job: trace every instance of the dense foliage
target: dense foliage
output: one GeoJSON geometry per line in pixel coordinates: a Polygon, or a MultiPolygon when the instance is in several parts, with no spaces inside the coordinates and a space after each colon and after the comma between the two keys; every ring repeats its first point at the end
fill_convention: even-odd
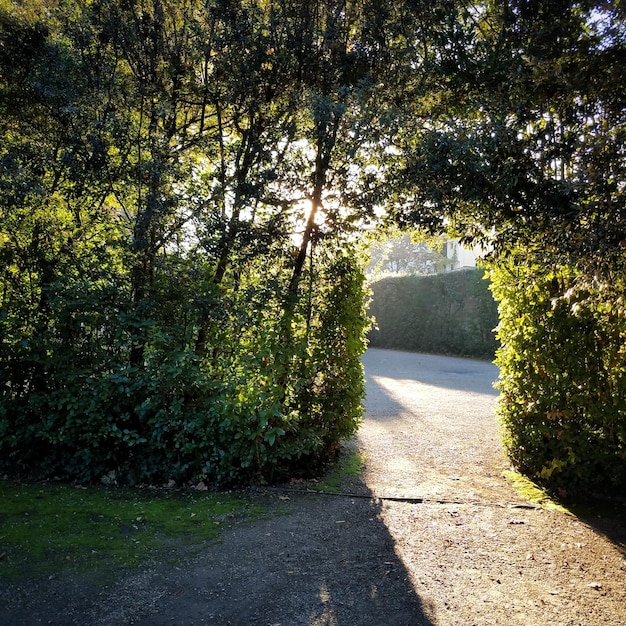
{"type": "Polygon", "coordinates": [[[371,212],[364,181],[347,164],[358,164],[382,111],[373,105],[380,59],[372,54],[379,33],[367,20],[367,2],[347,15],[339,3],[206,2],[169,0],[65,2],[0,3],[0,257],[0,462],[2,470],[91,481],[106,476],[122,481],[203,480],[219,483],[280,477],[328,458],[358,423],[364,389],[360,362],[366,325],[361,259],[350,232],[371,212]]]}
{"type": "Polygon", "coordinates": [[[626,140],[626,16],[622,2],[491,1],[457,9],[448,45],[437,60],[446,78],[438,112],[434,109],[428,125],[413,129],[397,153],[406,161],[398,192],[405,202],[396,215],[400,223],[420,223],[435,230],[448,224],[464,241],[485,243],[492,251],[494,292],[500,303],[502,349],[498,357],[502,375],[500,411],[511,458],[522,469],[554,489],[571,492],[624,489],[626,411],[622,371],[624,261],[626,140]]]}
{"type": "Polygon", "coordinates": [[[281,475],[328,456],[358,424],[363,385],[358,356],[364,348],[363,278],[355,232],[384,212],[394,224],[456,234],[464,242],[480,242],[492,249],[494,291],[501,300],[503,393],[501,412],[515,462],[554,485],[597,473],[604,485],[616,483],[614,460],[624,453],[620,384],[611,382],[610,436],[595,416],[600,396],[577,392],[620,373],[611,343],[621,337],[625,233],[626,21],[622,2],[493,0],[483,2],[335,0],[0,0],[0,462],[2,469],[93,480],[112,473],[124,480],[204,479],[219,482],[281,475]],[[542,346],[553,356],[543,414],[533,409],[537,392],[525,378],[539,338],[530,329],[579,338],[570,344],[589,368],[568,375],[571,357],[562,344],[542,346]],[[545,416],[556,411],[578,415],[565,464],[557,446],[565,430],[545,416]],[[510,320],[528,323],[528,333],[507,331],[510,320]],[[549,444],[535,446],[537,431],[549,444]],[[535,315],[549,301],[554,309],[535,315]]]}
{"type": "MultiPolygon", "coordinates": [[[[403,176],[398,179],[399,194],[405,202],[397,207],[397,220],[438,228],[447,224],[467,240],[484,242],[498,255],[528,247],[540,247],[560,264],[574,262],[589,272],[611,270],[622,262],[623,214],[625,167],[625,76],[621,70],[626,59],[626,15],[622,3],[512,0],[458,7],[446,35],[449,41],[436,59],[443,84],[438,106],[431,107],[427,123],[406,122],[404,139],[397,147],[399,161],[404,161],[403,176]]],[[[412,111],[419,112],[420,103],[417,99],[412,111]]]]}
{"type": "Polygon", "coordinates": [[[375,327],[369,332],[370,346],[377,347],[480,358],[493,358],[497,345],[494,330],[498,322],[497,307],[482,270],[469,269],[429,276],[388,276],[375,281],[371,284],[372,294],[369,312],[374,317],[375,327]]]}
{"type": "Polygon", "coordinates": [[[494,293],[500,302],[499,336],[503,339],[497,360],[501,368],[500,390],[503,395],[499,410],[505,430],[505,443],[510,457],[518,467],[538,481],[546,484],[563,496],[574,496],[581,492],[623,491],[626,480],[626,320],[623,299],[625,285],[620,277],[611,283],[599,282],[581,288],[575,269],[528,264],[528,254],[522,254],[491,271],[494,293]]]}

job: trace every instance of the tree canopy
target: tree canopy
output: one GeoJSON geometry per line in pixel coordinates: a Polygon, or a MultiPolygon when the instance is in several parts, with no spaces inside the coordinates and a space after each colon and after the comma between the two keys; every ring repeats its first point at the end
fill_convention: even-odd
{"type": "Polygon", "coordinates": [[[397,221],[436,229],[448,226],[467,242],[480,242],[491,249],[490,273],[494,292],[500,303],[499,413],[510,458],[518,468],[563,496],[625,489],[626,424],[623,349],[626,339],[624,297],[626,88],[623,70],[626,52],[626,21],[622,2],[539,2],[514,1],[458,6],[451,37],[437,59],[444,81],[440,99],[427,122],[414,128],[396,151],[400,160],[399,195],[404,204],[393,209],[397,221]]]}
{"type": "Polygon", "coordinates": [[[219,482],[277,477],[326,459],[358,425],[364,388],[360,360],[366,328],[361,231],[381,219],[488,245],[497,261],[513,259],[545,277],[559,269],[557,296],[603,285],[623,286],[624,230],[624,8],[620,2],[349,0],[4,0],[0,1],[0,457],[6,469],[94,481],[110,471],[126,480],[203,479],[219,482]]]}
{"type": "Polygon", "coordinates": [[[550,254],[557,262],[584,264],[592,271],[621,267],[623,255],[625,91],[623,68],[626,52],[626,30],[624,8],[620,2],[509,2],[459,5],[453,19],[457,28],[447,31],[450,38],[436,59],[444,81],[438,105],[431,108],[427,122],[419,127],[406,122],[407,138],[398,148],[404,163],[401,188],[404,204],[395,211],[400,222],[441,225],[447,223],[466,240],[489,244],[497,255],[520,246],[538,249],[540,255],[550,254]]]}
{"type": "Polygon", "coordinates": [[[365,326],[362,274],[351,232],[372,213],[373,201],[366,201],[371,183],[358,167],[369,157],[385,112],[376,105],[381,73],[385,26],[390,19],[372,3],[314,2],[143,1],[33,2],[2,4],[0,46],[2,124],[0,238],[3,267],[1,299],[2,347],[1,445],[5,467],[92,480],[110,471],[134,480],[202,478],[222,482],[272,474],[327,457],[358,422],[363,385],[359,359],[365,326]]]}

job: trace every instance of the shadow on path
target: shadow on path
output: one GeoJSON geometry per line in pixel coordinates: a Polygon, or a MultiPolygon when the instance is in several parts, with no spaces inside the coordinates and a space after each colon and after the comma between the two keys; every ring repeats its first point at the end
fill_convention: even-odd
{"type": "Polygon", "coordinates": [[[626,499],[622,498],[614,500],[599,500],[581,504],[575,504],[570,507],[571,512],[582,522],[599,534],[605,537],[620,551],[624,558],[623,568],[626,572],[626,499]]]}
{"type": "Polygon", "coordinates": [[[398,380],[410,380],[430,386],[459,391],[497,396],[498,392],[493,386],[498,377],[498,368],[492,362],[452,357],[377,349],[369,349],[364,355],[362,360],[364,364],[368,386],[379,378],[392,378],[398,380]]]}
{"type": "Polygon", "coordinates": [[[460,624],[529,625],[550,624],[624,626],[626,599],[626,563],[624,559],[626,508],[622,503],[592,503],[585,512],[575,508],[576,516],[531,505],[502,475],[507,466],[494,412],[497,399],[492,384],[498,374],[496,366],[480,361],[374,349],[363,356],[367,380],[366,416],[357,439],[365,454],[365,474],[368,487],[377,495],[406,496],[384,502],[381,515],[422,599],[433,604],[437,624],[448,626],[460,624]]]}
{"type": "Polygon", "coordinates": [[[274,519],[233,528],[225,532],[221,543],[206,550],[190,563],[185,563],[183,571],[155,571],[149,581],[140,582],[139,598],[151,592],[151,602],[136,602],[137,590],[128,592],[128,580],[110,594],[127,593],[126,608],[104,606],[94,611],[92,624],[114,624],[131,623],[146,626],[208,624],[307,626],[376,626],[385,625],[428,626],[432,624],[412,586],[407,572],[394,550],[394,542],[379,515],[379,506],[368,498],[351,498],[287,491],[288,496],[269,490],[267,497],[271,499],[274,519]]]}
{"type": "Polygon", "coordinates": [[[503,450],[497,434],[497,424],[494,410],[496,399],[493,383],[499,370],[493,365],[482,361],[373,349],[362,356],[367,379],[366,415],[357,438],[365,452],[367,460],[365,474],[368,485],[376,495],[414,497],[439,500],[476,499],[501,500],[509,495],[510,489],[502,490],[503,450]]]}
{"type": "Polygon", "coordinates": [[[415,591],[408,572],[398,555],[394,540],[382,519],[380,505],[367,496],[367,488],[360,481],[355,485],[362,497],[343,497],[285,489],[269,489],[250,494],[251,502],[267,507],[269,519],[238,524],[235,520],[224,530],[220,542],[206,545],[191,559],[174,547],[166,560],[132,572],[121,571],[115,584],[99,587],[77,577],[32,581],[24,586],[0,580],[0,623],[15,626],[53,625],[58,626],[156,626],[163,625],[190,626],[210,624],[217,626],[433,626],[425,606],[415,591]]]}

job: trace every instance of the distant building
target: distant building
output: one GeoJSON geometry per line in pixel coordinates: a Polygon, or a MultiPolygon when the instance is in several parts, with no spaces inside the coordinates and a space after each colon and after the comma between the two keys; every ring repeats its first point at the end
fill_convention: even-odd
{"type": "Polygon", "coordinates": [[[443,255],[445,258],[443,271],[447,272],[459,269],[475,267],[477,259],[481,257],[482,253],[480,247],[467,248],[462,245],[456,240],[448,239],[444,245],[443,250],[443,255]]]}

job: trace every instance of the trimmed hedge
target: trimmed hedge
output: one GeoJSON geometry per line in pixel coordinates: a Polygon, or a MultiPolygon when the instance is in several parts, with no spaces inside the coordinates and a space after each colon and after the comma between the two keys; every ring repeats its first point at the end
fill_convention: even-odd
{"type": "Polygon", "coordinates": [[[491,271],[492,288],[500,304],[500,323],[498,334],[502,343],[496,361],[500,368],[499,388],[501,393],[498,411],[504,434],[504,442],[510,459],[517,469],[561,497],[580,497],[587,494],[626,493],[626,309],[623,296],[626,285],[616,274],[611,283],[591,280],[568,267],[549,268],[532,263],[532,258],[519,254],[508,262],[501,263],[491,271]]]}
{"type": "Polygon", "coordinates": [[[425,276],[401,276],[387,277],[374,282],[371,286],[373,295],[369,310],[375,321],[374,329],[369,332],[370,345],[374,347],[480,358],[494,358],[497,342],[493,331],[498,322],[497,304],[491,294],[482,269],[468,269],[449,273],[425,276]]]}

